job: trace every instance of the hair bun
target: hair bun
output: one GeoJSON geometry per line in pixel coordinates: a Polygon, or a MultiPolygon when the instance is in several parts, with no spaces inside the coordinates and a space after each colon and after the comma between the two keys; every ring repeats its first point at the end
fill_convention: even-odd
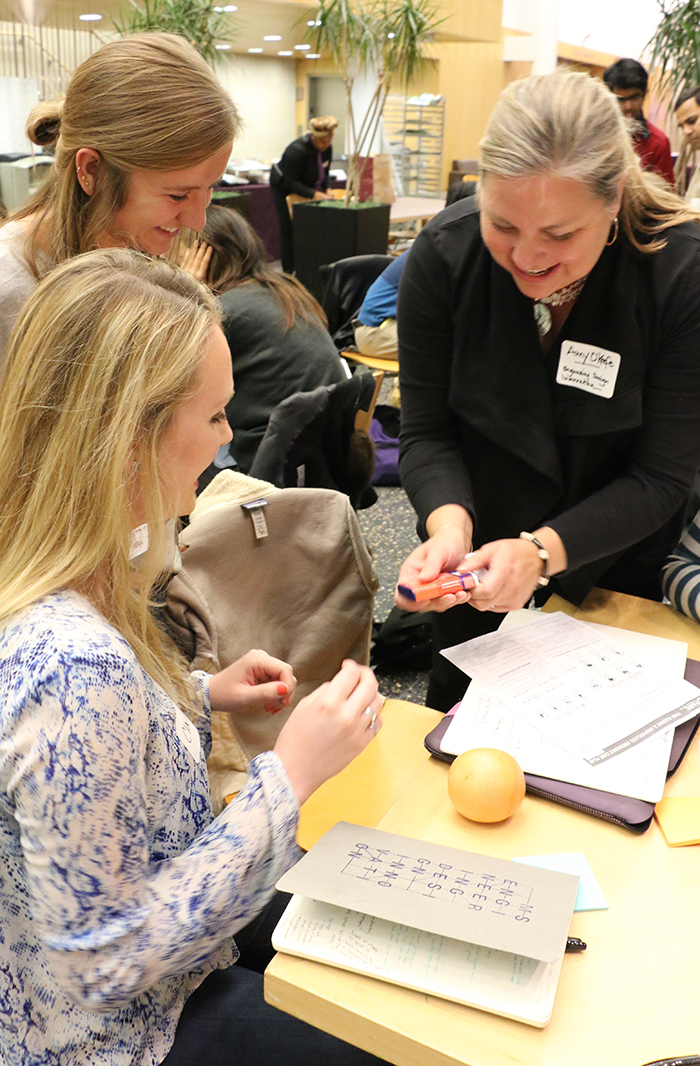
{"type": "Polygon", "coordinates": [[[338,127],[338,120],[332,115],[326,115],[312,118],[309,123],[310,130],[315,133],[331,133],[338,127]]]}
{"type": "Polygon", "coordinates": [[[26,132],[29,139],[35,145],[47,147],[55,146],[61,133],[61,120],[63,108],[63,101],[53,101],[40,104],[32,110],[27,121],[26,132]]]}

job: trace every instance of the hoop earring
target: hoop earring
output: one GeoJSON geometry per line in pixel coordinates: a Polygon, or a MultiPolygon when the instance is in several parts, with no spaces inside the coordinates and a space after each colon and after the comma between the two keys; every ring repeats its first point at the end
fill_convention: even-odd
{"type": "Polygon", "coordinates": [[[605,246],[612,246],[615,242],[618,236],[619,230],[619,220],[617,216],[616,216],[613,222],[612,227],[614,232],[613,233],[612,239],[608,239],[605,243],[605,246]]]}

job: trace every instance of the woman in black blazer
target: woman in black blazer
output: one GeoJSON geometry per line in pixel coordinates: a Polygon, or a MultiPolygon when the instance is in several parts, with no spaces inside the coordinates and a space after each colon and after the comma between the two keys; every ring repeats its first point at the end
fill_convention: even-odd
{"type": "Polygon", "coordinates": [[[402,406],[401,474],[417,513],[424,542],[405,562],[398,581],[409,586],[455,568],[486,570],[477,588],[418,605],[397,594],[400,607],[435,611],[435,654],[428,703],[446,710],[464,693],[465,677],[438,654],[441,649],[497,627],[506,611],[524,606],[544,584],[576,603],[595,585],[660,600],[660,568],[682,530],[687,498],[700,457],[700,228],[695,214],[662,182],[641,170],[614,96],[600,83],[581,73],[555,73],[514,83],[502,95],[482,139],[480,203],[460,202],[441,213],[418,236],[403,274],[398,307],[402,406]]]}
{"type": "Polygon", "coordinates": [[[279,225],[282,267],[283,271],[291,274],[294,269],[293,235],[291,218],[286,198],[290,193],[308,199],[330,199],[327,191],[330,165],[332,158],[332,138],[338,122],[333,115],[312,118],[310,122],[310,132],[297,139],[287,146],[279,162],[271,168],[270,183],[279,225]]]}

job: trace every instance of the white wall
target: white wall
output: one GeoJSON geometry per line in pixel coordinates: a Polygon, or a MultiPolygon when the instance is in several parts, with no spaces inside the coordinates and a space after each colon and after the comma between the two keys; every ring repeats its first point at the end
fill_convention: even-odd
{"type": "Polygon", "coordinates": [[[295,66],[293,61],[233,54],[216,67],[216,72],[240,111],[244,124],[241,135],[234,144],[233,158],[278,159],[286,147],[296,137],[295,118],[295,66]]]}
{"type": "MultiPolygon", "coordinates": [[[[358,75],[353,88],[352,100],[356,126],[356,132],[359,132],[360,126],[368,110],[376,88],[377,80],[376,72],[373,70],[364,75],[358,75]]],[[[382,150],[381,133],[380,130],[369,148],[370,152],[377,152],[382,150]]],[[[366,155],[368,147],[365,143],[363,154],[366,155]]]]}
{"type": "Polygon", "coordinates": [[[31,145],[25,133],[26,118],[31,110],[38,104],[38,86],[35,78],[0,77],[0,153],[24,153],[28,156],[31,152],[31,145]]]}
{"type": "MultiPolygon", "coordinates": [[[[586,47],[593,50],[639,59],[662,16],[656,0],[564,0],[559,0],[559,24],[558,39],[563,42],[586,47]]],[[[533,33],[537,0],[503,0],[503,26],[527,33],[533,33]]]]}

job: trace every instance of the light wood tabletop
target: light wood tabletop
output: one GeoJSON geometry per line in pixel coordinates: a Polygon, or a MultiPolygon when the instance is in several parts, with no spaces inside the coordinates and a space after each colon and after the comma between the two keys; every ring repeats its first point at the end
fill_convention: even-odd
{"type": "Polygon", "coordinates": [[[338,821],[349,821],[374,828],[430,758],[423,744],[424,737],[443,718],[439,712],[400,700],[387,700],[382,711],[383,727],[377,736],[351,765],[321,786],[301,808],[297,841],[306,851],[338,821]]]}
{"type": "Polygon", "coordinates": [[[390,223],[394,223],[416,221],[422,224],[428,221],[445,207],[445,198],[411,197],[399,197],[391,204],[390,215],[390,223]]]}
{"type": "MultiPolygon", "coordinates": [[[[542,1030],[379,981],[290,956],[277,955],[264,976],[267,1001],[399,1066],[639,1066],[652,1060],[700,1053],[700,1026],[697,1003],[700,992],[700,919],[697,906],[700,893],[700,847],[669,848],[655,821],[647,832],[638,836],[621,827],[529,795],[509,821],[491,826],[472,823],[459,816],[446,797],[446,765],[428,758],[378,825],[388,831],[506,858],[543,853],[584,852],[609,903],[609,910],[574,913],[571,934],[588,942],[586,953],[566,956],[551,1023],[542,1030]]],[[[700,659],[700,627],[665,606],[596,590],[575,616],[688,641],[690,656],[700,659]]],[[[700,795],[700,755],[697,737],[678,772],[668,781],[665,795],[700,795]]],[[[391,714],[379,739],[390,741],[402,722],[391,714]]],[[[357,821],[348,802],[342,818],[357,821]]],[[[551,607],[575,610],[555,600],[551,607]]]]}

